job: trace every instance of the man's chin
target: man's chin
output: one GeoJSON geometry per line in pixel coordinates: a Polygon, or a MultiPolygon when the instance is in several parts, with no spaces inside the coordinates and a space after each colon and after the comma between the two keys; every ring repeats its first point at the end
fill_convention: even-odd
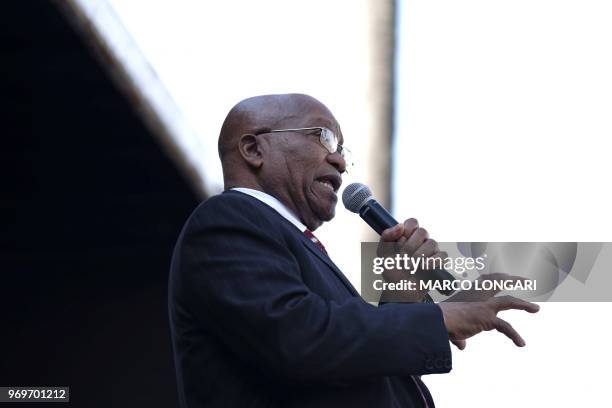
{"type": "Polygon", "coordinates": [[[335,216],[335,205],[330,208],[325,209],[321,211],[318,215],[318,217],[321,223],[331,221],[335,216]]]}
{"type": "Polygon", "coordinates": [[[319,227],[325,222],[331,221],[335,217],[335,212],[333,209],[330,211],[318,211],[312,214],[312,219],[306,224],[309,230],[313,231],[319,227]]]}
{"type": "MultiPolygon", "coordinates": [[[[320,197],[315,195],[313,200],[310,202],[311,206],[310,206],[312,213],[311,213],[314,219],[312,224],[316,224],[316,228],[320,226],[325,222],[331,221],[335,216],[335,211],[337,200],[324,199],[320,197]]],[[[311,225],[309,229],[313,230],[311,225]]]]}

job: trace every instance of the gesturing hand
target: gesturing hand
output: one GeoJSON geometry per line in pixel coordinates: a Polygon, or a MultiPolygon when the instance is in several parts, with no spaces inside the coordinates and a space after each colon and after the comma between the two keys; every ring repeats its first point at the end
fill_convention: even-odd
{"type": "Polygon", "coordinates": [[[465,340],[483,331],[489,331],[494,329],[505,335],[513,341],[517,346],[521,347],[525,346],[525,342],[516,330],[507,322],[496,315],[500,311],[513,309],[526,311],[530,313],[536,313],[539,309],[539,305],[509,296],[502,296],[500,297],[493,297],[485,301],[475,302],[443,302],[438,304],[442,311],[446,328],[449,334],[449,339],[460,349],[464,349],[466,344],[465,340]]]}

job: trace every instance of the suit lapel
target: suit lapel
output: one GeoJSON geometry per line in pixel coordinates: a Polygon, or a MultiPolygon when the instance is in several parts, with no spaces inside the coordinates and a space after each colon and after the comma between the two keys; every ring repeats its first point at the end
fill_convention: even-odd
{"type": "Polygon", "coordinates": [[[264,208],[278,216],[286,223],[291,226],[292,231],[295,230],[295,232],[300,238],[305,247],[327,265],[336,275],[352,295],[357,296],[361,296],[345,276],[331,260],[328,256],[321,251],[316,245],[297,228],[273,208],[260,200],[245,193],[233,190],[225,190],[222,194],[237,194],[246,196],[251,198],[264,208]]]}
{"type": "Polygon", "coordinates": [[[331,260],[328,256],[321,251],[309,238],[302,234],[302,242],[305,247],[327,265],[330,267],[330,268],[347,288],[354,296],[360,296],[360,295],[353,286],[347,278],[331,260]]]}

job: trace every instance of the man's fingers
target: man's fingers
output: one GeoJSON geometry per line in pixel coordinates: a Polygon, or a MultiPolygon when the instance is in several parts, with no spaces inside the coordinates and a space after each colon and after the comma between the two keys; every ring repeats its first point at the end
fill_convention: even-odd
{"type": "Polygon", "coordinates": [[[451,339],[450,341],[460,350],[464,350],[466,346],[466,340],[455,340],[451,339]]]}
{"type": "Polygon", "coordinates": [[[418,227],[414,232],[408,239],[406,244],[407,254],[414,254],[419,247],[429,238],[428,232],[423,228],[418,227]]]}
{"type": "Polygon", "coordinates": [[[395,242],[403,236],[404,228],[404,224],[398,224],[394,226],[383,231],[381,235],[381,241],[386,242],[395,242]]]}
{"type": "Polygon", "coordinates": [[[496,318],[494,325],[495,329],[499,332],[502,333],[512,340],[518,347],[523,347],[526,343],[515,329],[506,321],[500,318],[496,318]]]}
{"type": "Polygon", "coordinates": [[[496,313],[500,311],[513,309],[522,310],[532,313],[538,312],[540,308],[539,305],[517,298],[510,296],[503,296],[499,297],[495,297],[490,299],[494,306],[496,313]]]}
{"type": "Polygon", "coordinates": [[[438,258],[443,260],[443,261],[447,259],[448,257],[448,253],[445,251],[438,251],[431,257],[436,259],[438,258]]]}
{"type": "Polygon", "coordinates": [[[407,239],[404,233],[397,241],[397,244],[398,248],[402,248],[405,244],[407,241],[407,239]]]}
{"type": "Polygon", "coordinates": [[[398,242],[402,247],[406,241],[418,228],[418,222],[415,218],[411,218],[406,220],[402,224],[398,224],[392,227],[385,230],[381,235],[381,240],[385,242],[398,242]]]}
{"type": "Polygon", "coordinates": [[[404,221],[404,237],[407,239],[412,235],[419,226],[418,222],[415,218],[411,218],[404,221]]]}
{"type": "Polygon", "coordinates": [[[437,241],[432,239],[428,239],[413,253],[413,257],[425,256],[425,258],[429,258],[439,252],[439,247],[437,241]]]}

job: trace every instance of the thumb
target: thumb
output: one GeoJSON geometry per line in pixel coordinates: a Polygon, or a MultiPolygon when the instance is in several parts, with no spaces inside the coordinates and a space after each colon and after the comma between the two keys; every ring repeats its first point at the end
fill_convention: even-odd
{"type": "Polygon", "coordinates": [[[451,339],[450,341],[460,350],[464,350],[466,347],[466,340],[455,340],[451,339]]]}
{"type": "Polygon", "coordinates": [[[404,230],[404,225],[400,223],[396,225],[383,231],[381,235],[381,241],[386,242],[394,242],[398,240],[399,238],[403,236],[404,230]]]}

